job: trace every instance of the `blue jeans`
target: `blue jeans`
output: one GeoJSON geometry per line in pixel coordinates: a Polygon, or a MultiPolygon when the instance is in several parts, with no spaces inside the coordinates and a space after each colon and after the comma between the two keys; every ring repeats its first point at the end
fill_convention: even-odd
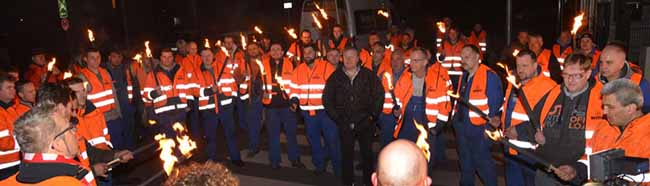
{"type": "Polygon", "coordinates": [[[299,160],[299,149],[297,144],[296,129],[296,118],[295,113],[291,112],[288,108],[266,108],[267,123],[267,127],[269,140],[269,149],[270,153],[268,158],[273,166],[277,166],[281,160],[280,153],[281,150],[280,145],[280,133],[284,128],[285,135],[287,139],[288,157],[290,161],[295,161],[299,160]]]}
{"type": "Polygon", "coordinates": [[[311,145],[312,155],[312,161],[317,170],[324,170],[325,168],[324,162],[325,154],[321,140],[321,132],[329,149],[329,155],[331,159],[335,174],[340,176],[341,166],[340,137],[339,138],[338,128],[333,120],[332,121],[324,110],[317,111],[315,116],[309,116],[308,111],[303,111],[303,116],[305,120],[305,123],[308,140],[311,145]]]}

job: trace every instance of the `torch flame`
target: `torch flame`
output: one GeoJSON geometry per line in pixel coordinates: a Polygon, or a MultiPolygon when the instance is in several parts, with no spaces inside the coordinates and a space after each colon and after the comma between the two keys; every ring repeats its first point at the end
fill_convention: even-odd
{"type": "Polygon", "coordinates": [[[264,75],[266,74],[264,68],[263,64],[262,63],[259,59],[257,59],[255,60],[256,64],[260,67],[260,72],[263,76],[264,75]]]}
{"type": "Polygon", "coordinates": [[[497,130],[493,131],[485,130],[485,134],[491,139],[494,141],[498,141],[502,138],[504,137],[503,132],[501,130],[497,130]]]}
{"type": "Polygon", "coordinates": [[[322,15],[323,19],[328,20],[328,16],[325,10],[321,8],[320,7],[315,1],[314,3],[315,7],[319,10],[321,15],[322,15]]]}
{"type": "Polygon", "coordinates": [[[48,63],[47,68],[47,69],[50,73],[52,71],[54,66],[56,62],[56,58],[52,58],[52,60],[48,63]]]}
{"type": "Polygon", "coordinates": [[[575,35],[582,25],[582,21],[584,17],[584,12],[580,14],[574,18],[574,22],[573,27],[571,31],[571,34],[575,35]]]}
{"type": "Polygon", "coordinates": [[[255,26],[254,29],[257,33],[262,34],[263,34],[263,31],[257,26],[255,26]]]}
{"type": "Polygon", "coordinates": [[[148,120],[148,124],[151,125],[155,125],[157,122],[154,120],[148,120]]]}
{"type": "Polygon", "coordinates": [[[191,156],[191,151],[195,149],[196,149],[196,143],[189,138],[190,137],[185,134],[186,130],[184,126],[180,123],[176,122],[172,127],[177,133],[176,141],[177,141],[179,145],[179,149],[184,156],[191,156]]]}
{"type": "Polygon", "coordinates": [[[520,86],[520,85],[516,80],[516,76],[514,76],[507,66],[500,62],[496,64],[498,66],[506,71],[507,74],[506,79],[508,82],[512,84],[515,88],[519,88],[520,86]]]}
{"type": "Polygon", "coordinates": [[[142,62],[142,55],[138,53],[139,54],[137,54],[131,59],[136,60],[140,65],[142,62]]]}
{"type": "Polygon", "coordinates": [[[392,76],[387,72],[385,72],[384,75],[386,77],[389,90],[393,90],[394,88],[392,82],[392,76]]]}
{"type": "Polygon", "coordinates": [[[394,50],[394,46],[391,44],[390,44],[384,48],[389,49],[390,49],[391,52],[395,51],[394,50]]]}
{"type": "Polygon", "coordinates": [[[91,29],[87,29],[88,34],[88,38],[90,42],[94,42],[95,40],[94,34],[92,30],[91,29]]]}
{"type": "Polygon", "coordinates": [[[514,58],[515,57],[519,54],[520,51],[517,49],[515,49],[512,54],[514,58]]]}
{"type": "Polygon", "coordinates": [[[378,10],[377,14],[382,16],[386,18],[390,18],[388,17],[390,16],[388,12],[383,10],[378,10]]]}
{"type": "Polygon", "coordinates": [[[455,94],[453,90],[448,90],[447,93],[448,96],[455,98],[460,98],[460,95],[456,93],[455,94]]]}
{"type": "Polygon", "coordinates": [[[298,38],[295,32],[295,29],[294,28],[290,28],[288,29],[285,27],[286,32],[290,35],[289,36],[293,38],[293,39],[297,39],[298,38]]]}
{"type": "Polygon", "coordinates": [[[176,144],[173,139],[165,138],[167,137],[163,134],[159,134],[154,137],[154,139],[158,141],[161,149],[160,158],[164,163],[163,162],[163,167],[167,175],[170,175],[172,170],[175,163],[178,162],[178,158],[173,155],[173,149],[176,145],[176,144]]]}
{"type": "Polygon", "coordinates": [[[211,48],[209,41],[208,37],[207,39],[206,37],[204,40],[204,47],[207,48],[211,48]]]}
{"type": "Polygon", "coordinates": [[[145,48],[146,56],[149,58],[153,57],[150,49],[149,44],[150,42],[149,41],[145,41],[145,48]]]}
{"type": "Polygon", "coordinates": [[[444,22],[440,21],[438,22],[436,22],[437,27],[440,32],[444,34],[445,32],[446,34],[446,24],[444,22]]]}
{"type": "Polygon", "coordinates": [[[243,35],[244,34],[240,32],[240,36],[242,48],[245,49],[247,45],[246,42],[246,37],[243,35]]]}
{"type": "Polygon", "coordinates": [[[222,43],[221,40],[218,40],[215,44],[215,46],[221,47],[222,43]]]}
{"type": "Polygon", "coordinates": [[[428,162],[430,158],[430,153],[429,149],[430,147],[427,141],[428,135],[428,133],[424,126],[420,124],[414,119],[414,124],[417,129],[419,132],[418,138],[417,139],[416,144],[422,151],[428,162]]]}
{"type": "Polygon", "coordinates": [[[67,79],[72,77],[72,73],[69,71],[67,72],[65,72],[63,76],[63,79],[67,79]]]}
{"type": "Polygon", "coordinates": [[[312,17],[314,22],[320,30],[321,28],[322,30],[322,25],[318,19],[315,13],[312,13],[312,17]]]}
{"type": "Polygon", "coordinates": [[[223,46],[219,47],[221,48],[221,51],[225,53],[226,57],[230,57],[230,55],[227,49],[223,46]]]}

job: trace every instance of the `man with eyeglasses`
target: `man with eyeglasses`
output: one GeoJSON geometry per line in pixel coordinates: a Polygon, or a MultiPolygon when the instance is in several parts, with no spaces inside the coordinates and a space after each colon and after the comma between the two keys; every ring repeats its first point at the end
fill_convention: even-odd
{"type": "Polygon", "coordinates": [[[539,113],[541,128],[535,133],[534,138],[540,146],[535,153],[541,158],[549,161],[558,167],[551,173],[541,170],[537,170],[535,184],[539,186],[550,185],[561,185],[565,184],[580,185],[582,180],[586,180],[586,171],[588,163],[586,157],[592,153],[592,138],[596,129],[607,122],[604,122],[600,90],[602,89],[602,85],[590,80],[591,68],[591,59],[583,54],[576,54],[569,55],[565,61],[562,76],[564,80],[561,86],[557,86],[538,102],[535,113],[539,113]]]}

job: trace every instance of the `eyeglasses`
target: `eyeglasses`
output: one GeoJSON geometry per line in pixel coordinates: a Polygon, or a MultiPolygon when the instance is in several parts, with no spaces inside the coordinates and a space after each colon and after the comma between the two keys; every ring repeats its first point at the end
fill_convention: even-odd
{"type": "Polygon", "coordinates": [[[574,74],[562,73],[562,77],[565,79],[580,79],[584,78],[584,73],[586,72],[582,72],[574,74]]]}
{"type": "Polygon", "coordinates": [[[53,139],[54,140],[63,135],[67,132],[69,131],[73,131],[76,132],[77,130],[77,126],[79,122],[77,118],[75,117],[71,117],[69,123],[69,127],[68,127],[61,132],[56,135],[55,136],[53,139]]]}

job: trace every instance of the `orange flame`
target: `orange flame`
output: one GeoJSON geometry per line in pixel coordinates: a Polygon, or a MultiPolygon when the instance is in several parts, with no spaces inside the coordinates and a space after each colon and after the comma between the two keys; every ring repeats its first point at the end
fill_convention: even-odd
{"type": "Polygon", "coordinates": [[[388,17],[390,16],[388,12],[383,10],[378,10],[377,14],[382,16],[386,18],[390,18],[388,17]]]}
{"type": "MultiPolygon", "coordinates": [[[[538,148],[540,146],[537,144],[533,145],[533,144],[529,142],[516,140],[512,139],[508,139],[507,142],[511,145],[515,146],[519,148],[528,149],[532,149],[534,150],[538,148]]],[[[494,141],[498,141],[505,138],[505,137],[502,130],[499,129],[499,130],[492,131],[486,130],[485,131],[486,136],[494,141]]]]}
{"type": "Polygon", "coordinates": [[[520,50],[516,49],[515,49],[512,54],[513,56],[514,57],[515,57],[519,54],[520,50]]]}
{"type": "Polygon", "coordinates": [[[575,35],[582,25],[582,21],[584,17],[584,12],[580,14],[574,18],[574,22],[573,27],[571,31],[571,34],[575,35]]]}
{"type": "Polygon", "coordinates": [[[520,85],[516,80],[516,76],[514,76],[507,66],[500,62],[498,62],[497,65],[498,66],[506,71],[507,74],[506,79],[508,82],[512,84],[515,88],[519,88],[520,86],[520,85]]]}
{"type": "Polygon", "coordinates": [[[221,47],[222,43],[221,40],[218,40],[215,44],[215,46],[220,47],[221,47]]]}
{"type": "Polygon", "coordinates": [[[230,57],[229,51],[223,46],[219,47],[221,48],[221,51],[225,53],[226,57],[230,57]]]}
{"type": "Polygon", "coordinates": [[[209,39],[208,38],[204,38],[204,47],[207,48],[211,48],[209,41],[209,39]]]}
{"type": "Polygon", "coordinates": [[[262,63],[259,59],[257,59],[255,60],[256,64],[260,67],[260,73],[264,76],[266,74],[264,68],[264,67],[262,63]]]}
{"type": "Polygon", "coordinates": [[[255,26],[254,29],[257,33],[262,34],[263,34],[263,31],[257,26],[255,26]]]}
{"type": "Polygon", "coordinates": [[[246,49],[247,44],[246,42],[246,38],[243,34],[243,33],[240,32],[240,37],[241,41],[242,49],[246,49]]]}
{"type": "Polygon", "coordinates": [[[440,21],[438,22],[436,22],[437,27],[440,32],[444,34],[445,32],[446,34],[446,24],[444,22],[440,21]]]}
{"type": "Polygon", "coordinates": [[[167,175],[170,175],[172,170],[175,163],[178,162],[178,158],[173,155],[173,148],[177,146],[173,139],[165,138],[167,137],[163,134],[159,134],[154,137],[155,140],[159,142],[159,144],[161,151],[160,156],[159,156],[162,161],[163,159],[163,167],[167,175]]]}
{"type": "Polygon", "coordinates": [[[312,13],[312,17],[314,22],[320,30],[321,28],[322,30],[322,25],[318,19],[315,13],[312,13]]]}
{"type": "Polygon", "coordinates": [[[391,44],[390,44],[384,48],[389,49],[390,49],[391,52],[395,51],[394,50],[394,46],[391,44]]]}
{"type": "Polygon", "coordinates": [[[136,60],[140,65],[142,62],[142,55],[138,53],[139,54],[137,54],[131,59],[136,60]]]}
{"type": "Polygon", "coordinates": [[[155,125],[157,122],[154,120],[148,120],[148,124],[151,125],[155,125]]]}
{"type": "Polygon", "coordinates": [[[52,60],[48,63],[47,68],[47,69],[50,73],[53,69],[56,62],[56,58],[52,58],[52,60]]]}
{"type": "Polygon", "coordinates": [[[414,124],[417,129],[419,132],[418,138],[417,139],[416,144],[422,151],[426,158],[428,162],[430,158],[430,153],[429,149],[430,147],[427,141],[428,135],[428,133],[424,126],[420,124],[414,119],[414,124]]]}
{"type": "Polygon", "coordinates": [[[91,29],[87,29],[88,37],[88,38],[90,42],[94,42],[95,40],[94,34],[92,30],[91,29]]]}
{"type": "Polygon", "coordinates": [[[321,8],[320,7],[315,1],[314,3],[315,7],[319,10],[321,15],[322,15],[323,19],[328,20],[328,16],[325,10],[321,8]]]}
{"type": "Polygon", "coordinates": [[[460,98],[460,95],[456,93],[455,94],[453,90],[448,90],[447,93],[448,96],[455,98],[460,98]]]}
{"type": "Polygon", "coordinates": [[[67,79],[72,77],[72,73],[69,71],[67,72],[65,72],[63,76],[63,79],[67,79]]]}
{"type": "Polygon", "coordinates": [[[87,89],[89,88],[88,83],[89,82],[85,81],[83,82],[83,86],[86,90],[87,89]]]}
{"type": "Polygon", "coordinates": [[[394,88],[392,82],[392,76],[389,74],[391,73],[385,72],[384,75],[386,77],[388,85],[389,90],[393,90],[394,88]]]}
{"type": "Polygon", "coordinates": [[[150,58],[153,57],[152,54],[151,50],[149,46],[150,41],[149,43],[149,41],[145,41],[145,47],[146,57],[150,58]]]}
{"type": "Polygon", "coordinates": [[[296,39],[298,38],[296,32],[295,34],[295,29],[293,28],[289,28],[289,29],[285,27],[286,28],[284,28],[291,38],[296,39]]]}
{"type": "Polygon", "coordinates": [[[497,130],[493,131],[485,130],[485,134],[491,139],[494,141],[498,141],[502,138],[504,137],[503,132],[501,130],[497,130]]]}

